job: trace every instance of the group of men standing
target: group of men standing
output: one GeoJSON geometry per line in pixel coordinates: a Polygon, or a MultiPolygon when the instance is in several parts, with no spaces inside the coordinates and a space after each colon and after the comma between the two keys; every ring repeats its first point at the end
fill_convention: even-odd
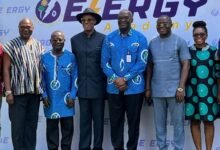
{"type": "Polygon", "coordinates": [[[59,136],[58,123],[61,122],[61,131],[62,135],[61,146],[62,150],[70,150],[73,132],[74,101],[78,95],[80,112],[80,129],[79,150],[91,150],[91,142],[93,146],[93,150],[102,150],[103,136],[104,111],[105,99],[108,98],[111,132],[111,140],[114,150],[124,150],[124,123],[126,114],[128,122],[128,135],[127,150],[136,150],[138,141],[139,134],[140,114],[145,93],[147,100],[153,97],[157,140],[160,149],[166,149],[166,128],[167,104],[171,111],[171,116],[174,122],[174,145],[176,150],[183,150],[184,136],[184,103],[183,101],[185,84],[189,68],[189,61],[190,57],[186,42],[177,36],[171,33],[172,21],[168,16],[161,16],[157,22],[158,37],[150,42],[149,48],[146,37],[139,32],[131,28],[133,20],[132,13],[128,10],[123,10],[118,13],[118,29],[106,36],[96,31],[94,27],[102,21],[101,16],[88,7],[81,13],[76,16],[78,21],[82,24],[84,30],[71,38],[72,53],[64,49],[65,37],[63,31],[54,31],[51,36],[51,40],[52,50],[46,52],[39,42],[31,36],[34,27],[32,21],[26,18],[21,20],[19,24],[19,30],[20,36],[10,41],[3,46],[4,52],[4,81],[6,93],[6,99],[9,105],[9,115],[11,123],[12,138],[13,144],[15,150],[34,150],[36,147],[36,133],[40,100],[41,93],[44,105],[45,115],[47,119],[47,137],[48,149],[58,149],[59,145],[59,136]],[[145,73],[147,63],[149,63],[147,70],[147,79],[145,83],[145,73]],[[94,137],[92,142],[92,130],[94,137]]]}

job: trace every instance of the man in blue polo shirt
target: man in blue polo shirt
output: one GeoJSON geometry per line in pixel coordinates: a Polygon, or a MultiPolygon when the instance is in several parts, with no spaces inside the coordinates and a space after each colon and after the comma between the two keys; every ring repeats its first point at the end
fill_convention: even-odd
{"type": "Polygon", "coordinates": [[[145,84],[143,72],[144,72],[147,61],[148,50],[147,49],[147,41],[145,37],[141,33],[131,29],[131,24],[133,20],[132,13],[128,10],[121,10],[118,16],[118,23],[119,29],[109,34],[105,39],[102,50],[102,56],[101,63],[103,70],[106,75],[108,79],[107,84],[107,89],[109,106],[111,129],[111,138],[112,144],[115,150],[124,150],[124,143],[123,139],[124,131],[124,116],[126,112],[128,123],[128,135],[127,150],[136,150],[139,134],[140,113],[143,101],[143,95],[145,84]]]}

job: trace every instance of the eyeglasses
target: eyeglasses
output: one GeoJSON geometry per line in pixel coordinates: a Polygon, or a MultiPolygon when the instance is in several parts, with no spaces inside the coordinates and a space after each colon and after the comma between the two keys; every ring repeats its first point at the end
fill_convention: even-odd
{"type": "Polygon", "coordinates": [[[32,28],[32,26],[19,26],[19,28],[23,30],[24,29],[28,29],[28,30],[32,28]]]}
{"type": "Polygon", "coordinates": [[[159,28],[162,27],[160,28],[165,27],[166,27],[166,28],[171,26],[171,23],[157,23],[157,27],[159,28]]]}
{"type": "Polygon", "coordinates": [[[89,22],[91,22],[95,20],[91,18],[86,19],[82,18],[81,21],[82,23],[89,22]]]}
{"type": "Polygon", "coordinates": [[[123,20],[127,21],[131,18],[128,16],[119,16],[118,19],[118,21],[123,21],[123,20]]]}
{"type": "Polygon", "coordinates": [[[202,37],[202,38],[207,34],[203,33],[195,33],[194,32],[193,37],[197,38],[198,37],[202,37]]]}

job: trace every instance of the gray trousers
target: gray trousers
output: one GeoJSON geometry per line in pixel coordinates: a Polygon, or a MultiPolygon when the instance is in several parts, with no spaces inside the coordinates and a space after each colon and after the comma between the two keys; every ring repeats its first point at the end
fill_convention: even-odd
{"type": "Polygon", "coordinates": [[[93,136],[94,134],[93,149],[94,150],[102,150],[103,137],[104,123],[104,110],[105,100],[103,99],[91,99],[79,98],[80,114],[80,135],[79,146],[79,150],[91,150],[91,146],[92,131],[94,131],[93,136]],[[92,128],[93,126],[93,130],[92,128]]]}
{"type": "Polygon", "coordinates": [[[184,134],[184,102],[180,103],[176,102],[176,98],[174,97],[170,97],[172,98],[153,98],[154,112],[154,117],[156,130],[157,146],[158,144],[160,150],[166,150],[168,149],[168,145],[166,144],[167,128],[167,120],[168,110],[170,111],[171,121],[173,125],[174,131],[173,138],[173,142],[174,150],[183,150],[185,137],[184,134]]]}
{"type": "Polygon", "coordinates": [[[11,127],[12,141],[14,149],[15,150],[35,150],[36,148],[36,133],[38,121],[39,106],[40,102],[40,97],[39,95],[31,94],[23,94],[25,95],[14,96],[14,104],[10,105],[9,106],[9,116],[11,123],[11,127]]]}

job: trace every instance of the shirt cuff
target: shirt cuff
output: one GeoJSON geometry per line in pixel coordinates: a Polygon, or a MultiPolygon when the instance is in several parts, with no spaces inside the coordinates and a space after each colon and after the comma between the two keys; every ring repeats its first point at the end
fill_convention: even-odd
{"type": "Polygon", "coordinates": [[[42,96],[43,100],[46,98],[48,98],[48,96],[46,92],[43,92],[42,96]]]}

